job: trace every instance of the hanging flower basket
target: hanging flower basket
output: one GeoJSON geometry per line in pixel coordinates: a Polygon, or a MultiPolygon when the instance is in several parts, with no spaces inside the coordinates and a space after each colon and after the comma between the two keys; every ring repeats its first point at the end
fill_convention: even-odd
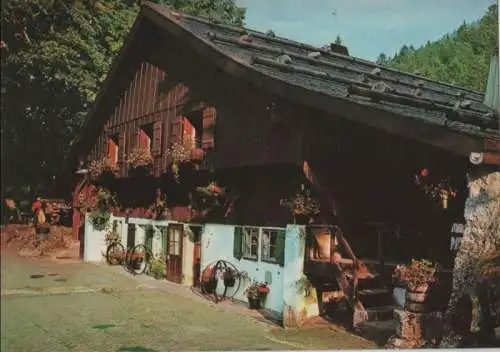
{"type": "Polygon", "coordinates": [[[215,197],[215,198],[224,196],[225,194],[225,190],[221,187],[214,181],[211,181],[207,186],[203,187],[197,187],[197,192],[201,195],[208,197],[215,197]]]}
{"type": "Polygon", "coordinates": [[[428,168],[422,168],[414,177],[416,186],[430,199],[439,203],[443,209],[447,209],[449,204],[449,200],[456,198],[457,194],[457,190],[451,187],[450,184],[449,178],[440,179],[433,177],[428,168]]]}
{"type": "Polygon", "coordinates": [[[223,275],[224,285],[227,287],[233,287],[235,286],[236,278],[236,274],[233,269],[229,268],[226,268],[223,275]]]}
{"type": "Polygon", "coordinates": [[[292,216],[295,223],[313,223],[313,217],[320,213],[320,205],[318,201],[312,197],[309,190],[305,190],[303,184],[300,191],[292,198],[286,198],[280,200],[280,205],[287,208],[290,212],[292,216]]]}

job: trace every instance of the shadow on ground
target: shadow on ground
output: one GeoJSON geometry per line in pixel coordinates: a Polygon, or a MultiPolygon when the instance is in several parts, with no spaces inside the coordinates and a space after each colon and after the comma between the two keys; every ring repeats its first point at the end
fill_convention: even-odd
{"type": "Polygon", "coordinates": [[[134,347],[121,347],[119,350],[119,352],[158,352],[155,350],[138,346],[134,347]]]}

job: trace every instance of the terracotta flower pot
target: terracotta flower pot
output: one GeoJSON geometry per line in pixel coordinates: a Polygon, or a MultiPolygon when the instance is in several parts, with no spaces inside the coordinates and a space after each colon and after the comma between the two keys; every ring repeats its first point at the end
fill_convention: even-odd
{"type": "Polygon", "coordinates": [[[224,280],[224,285],[227,287],[234,287],[235,285],[235,278],[233,277],[225,277],[224,280]]]}
{"type": "Polygon", "coordinates": [[[261,307],[261,300],[258,298],[248,298],[249,306],[250,309],[260,309],[261,307]]]}
{"type": "Polygon", "coordinates": [[[258,290],[259,293],[264,294],[268,293],[269,292],[269,288],[267,287],[259,287],[258,290]]]}
{"type": "Polygon", "coordinates": [[[209,294],[214,293],[217,287],[218,280],[215,278],[210,278],[209,280],[202,283],[202,291],[205,293],[209,294]]]}

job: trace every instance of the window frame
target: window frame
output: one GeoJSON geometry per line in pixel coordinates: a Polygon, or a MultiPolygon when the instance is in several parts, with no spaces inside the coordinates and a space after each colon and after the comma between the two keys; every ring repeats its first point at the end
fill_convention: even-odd
{"type": "Polygon", "coordinates": [[[260,236],[260,227],[245,226],[241,226],[243,234],[242,239],[242,249],[241,258],[246,260],[255,261],[255,262],[259,261],[260,243],[261,243],[260,236]],[[251,254],[253,246],[251,242],[247,248],[247,236],[249,237],[252,242],[252,237],[256,238],[256,243],[255,247],[256,251],[255,256],[251,254]],[[249,255],[245,249],[250,248],[250,253],[249,255]],[[251,231],[255,231],[255,234],[249,234],[249,230],[251,231]]]}
{"type": "Polygon", "coordinates": [[[260,250],[261,255],[260,256],[260,260],[263,262],[274,264],[279,264],[279,260],[277,257],[277,245],[278,237],[280,229],[274,228],[262,228],[260,229],[261,233],[260,250]],[[269,255],[266,259],[265,255],[264,246],[264,236],[265,232],[269,232],[269,255]],[[271,257],[271,250],[272,246],[274,249],[274,255],[275,256],[271,257]],[[272,243],[272,235],[274,235],[274,246],[272,243]]]}

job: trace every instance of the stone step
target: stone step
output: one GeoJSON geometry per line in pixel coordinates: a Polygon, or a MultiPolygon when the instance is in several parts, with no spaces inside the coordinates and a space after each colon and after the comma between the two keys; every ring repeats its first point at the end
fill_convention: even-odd
{"type": "Polygon", "coordinates": [[[376,289],[363,289],[358,291],[359,297],[364,306],[368,308],[371,307],[389,306],[395,304],[393,295],[391,291],[387,289],[383,288],[378,288],[376,289]]]}
{"type": "Polygon", "coordinates": [[[379,321],[392,320],[393,318],[393,313],[396,308],[397,310],[397,307],[393,305],[389,305],[387,306],[382,306],[365,308],[368,314],[368,321],[379,321]]]}
{"type": "Polygon", "coordinates": [[[380,320],[378,321],[365,321],[358,325],[358,331],[359,335],[367,339],[375,341],[379,346],[384,346],[389,338],[396,333],[396,325],[394,320],[380,320]]]}

